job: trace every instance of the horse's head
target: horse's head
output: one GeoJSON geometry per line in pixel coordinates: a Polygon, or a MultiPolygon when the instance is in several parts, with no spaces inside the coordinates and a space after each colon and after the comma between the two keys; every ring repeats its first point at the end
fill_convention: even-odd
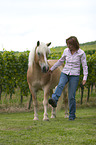
{"type": "Polygon", "coordinates": [[[38,63],[41,68],[42,72],[46,73],[49,69],[49,67],[47,61],[48,54],[50,53],[50,49],[48,47],[51,43],[51,42],[47,44],[43,43],[40,43],[38,40],[37,45],[35,51],[35,62],[38,63]]]}

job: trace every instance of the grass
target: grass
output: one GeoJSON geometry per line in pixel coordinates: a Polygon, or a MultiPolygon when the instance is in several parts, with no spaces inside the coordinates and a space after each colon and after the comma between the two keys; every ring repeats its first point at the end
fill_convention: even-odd
{"type": "MultiPolygon", "coordinates": [[[[50,121],[44,121],[42,120],[43,116],[43,111],[39,112],[39,121],[33,121],[33,112],[17,113],[0,113],[0,145],[71,145],[69,144],[74,145],[95,145],[96,143],[96,108],[94,107],[90,108],[86,107],[84,108],[78,108],[76,113],[77,117],[75,121],[68,121],[70,120],[64,118],[64,110],[61,110],[61,111],[57,113],[57,118],[55,119],[50,119],[50,121]]],[[[49,115],[50,117],[51,113],[49,110],[49,115]]]]}
{"type": "MultiPolygon", "coordinates": [[[[96,94],[95,89],[94,87],[92,95],[90,92],[90,95],[89,102],[86,102],[87,94],[87,89],[84,90],[83,104],[81,106],[80,101],[80,90],[77,91],[76,94],[77,110],[76,115],[77,117],[75,121],[68,121],[70,120],[64,118],[65,113],[64,109],[64,105],[62,105],[62,110],[57,112],[57,118],[55,119],[50,119],[50,121],[43,121],[43,107],[42,103],[43,99],[43,93],[41,90],[38,94],[38,100],[39,108],[38,109],[39,121],[33,121],[34,114],[33,111],[33,104],[29,112],[28,108],[29,96],[28,97],[24,97],[23,103],[24,104],[20,105],[20,96],[19,91],[16,91],[16,94],[12,96],[12,100],[9,100],[10,96],[4,97],[6,96],[3,92],[2,96],[2,100],[0,102],[0,145],[51,145],[82,145],[95,145],[96,141],[96,94]]],[[[49,106],[48,111],[49,117],[49,119],[51,115],[51,111],[49,106]]]]}

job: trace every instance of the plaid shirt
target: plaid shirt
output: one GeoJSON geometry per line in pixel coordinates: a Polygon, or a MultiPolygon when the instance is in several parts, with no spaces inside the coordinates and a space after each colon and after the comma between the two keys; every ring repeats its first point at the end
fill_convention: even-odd
{"type": "Polygon", "coordinates": [[[54,70],[63,63],[64,63],[64,61],[66,62],[64,67],[62,71],[64,73],[68,75],[73,75],[77,76],[75,75],[80,75],[80,65],[82,62],[83,72],[83,76],[84,74],[83,80],[87,80],[88,71],[88,67],[87,65],[85,52],[79,48],[79,50],[78,50],[72,55],[69,48],[66,48],[63,53],[62,57],[52,66],[50,70],[52,71],[54,70]]]}

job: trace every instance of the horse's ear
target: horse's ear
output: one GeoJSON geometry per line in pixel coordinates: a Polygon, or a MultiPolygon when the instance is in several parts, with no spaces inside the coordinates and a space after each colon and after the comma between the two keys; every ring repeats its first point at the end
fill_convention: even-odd
{"type": "Polygon", "coordinates": [[[40,41],[37,41],[37,48],[40,44],[40,41]]]}
{"type": "Polygon", "coordinates": [[[51,41],[50,43],[45,44],[48,46],[52,45],[51,44],[51,41]]]}

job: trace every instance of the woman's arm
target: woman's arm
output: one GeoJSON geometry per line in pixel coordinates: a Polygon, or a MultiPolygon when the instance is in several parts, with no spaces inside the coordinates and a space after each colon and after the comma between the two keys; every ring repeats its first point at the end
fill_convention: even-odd
{"type": "Polygon", "coordinates": [[[86,60],[86,54],[84,52],[81,58],[81,61],[83,69],[83,75],[84,75],[83,79],[82,84],[85,85],[87,78],[88,72],[88,68],[86,60]]]}
{"type": "Polygon", "coordinates": [[[62,56],[50,69],[51,71],[55,70],[55,69],[64,63],[65,59],[65,55],[64,52],[62,56]]]}

